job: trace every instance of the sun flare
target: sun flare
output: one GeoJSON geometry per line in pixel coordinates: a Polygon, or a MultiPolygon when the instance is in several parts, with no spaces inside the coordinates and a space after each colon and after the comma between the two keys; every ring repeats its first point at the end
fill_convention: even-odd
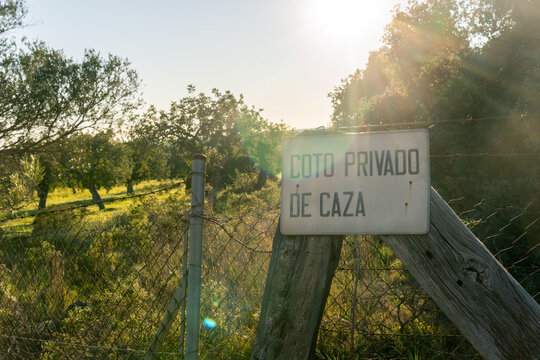
{"type": "Polygon", "coordinates": [[[333,41],[345,41],[357,38],[365,31],[367,25],[377,20],[377,16],[373,18],[372,14],[376,13],[373,8],[377,6],[377,2],[354,0],[314,0],[306,3],[306,10],[307,20],[310,27],[318,36],[325,37],[333,41]]]}

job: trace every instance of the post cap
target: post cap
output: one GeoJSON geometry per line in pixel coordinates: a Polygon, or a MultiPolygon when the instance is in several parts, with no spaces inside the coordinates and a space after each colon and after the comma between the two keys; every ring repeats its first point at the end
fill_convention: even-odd
{"type": "Polygon", "coordinates": [[[202,154],[194,154],[192,158],[194,160],[201,160],[206,161],[206,156],[202,154]]]}

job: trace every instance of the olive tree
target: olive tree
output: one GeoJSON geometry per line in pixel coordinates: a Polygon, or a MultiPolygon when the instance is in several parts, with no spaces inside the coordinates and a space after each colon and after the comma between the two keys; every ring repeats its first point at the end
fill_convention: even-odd
{"type": "MultiPolygon", "coordinates": [[[[20,186],[29,186],[36,181],[17,182],[19,190],[9,188],[15,178],[22,179],[33,175],[20,173],[28,166],[21,166],[28,156],[41,156],[41,163],[47,165],[46,176],[42,177],[37,188],[40,198],[40,205],[45,205],[47,195],[53,183],[58,183],[57,172],[54,168],[57,159],[61,154],[57,152],[58,146],[65,139],[84,130],[103,130],[111,127],[114,122],[128,111],[138,106],[138,98],[140,81],[137,74],[130,66],[127,60],[112,55],[102,56],[95,50],[86,50],[81,60],[75,60],[41,42],[17,41],[16,31],[24,25],[24,18],[27,12],[24,0],[0,0],[0,165],[0,182],[5,187],[2,192],[13,191],[20,193],[20,186]]],[[[36,188],[27,188],[24,193],[31,195],[36,188]]],[[[29,198],[16,196],[20,200],[29,198]]]]}
{"type": "Polygon", "coordinates": [[[67,182],[69,185],[77,188],[90,190],[93,202],[98,205],[101,210],[106,209],[97,190],[102,188],[109,189],[118,184],[124,184],[131,171],[131,163],[124,144],[114,139],[112,131],[107,131],[94,134],[81,134],[71,137],[66,146],[66,150],[63,154],[64,158],[61,162],[63,167],[67,182]]]}

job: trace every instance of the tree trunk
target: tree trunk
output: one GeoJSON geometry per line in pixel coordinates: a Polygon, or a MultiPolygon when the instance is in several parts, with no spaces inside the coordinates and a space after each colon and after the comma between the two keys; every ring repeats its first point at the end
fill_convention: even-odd
{"type": "Polygon", "coordinates": [[[37,190],[39,199],[38,210],[42,210],[46,208],[46,203],[49,191],[49,185],[43,181],[38,184],[37,190]]]}
{"type": "Polygon", "coordinates": [[[285,236],[281,234],[278,226],[274,238],[272,253],[268,273],[252,360],[267,360],[311,359],[315,357],[315,350],[319,327],[330,288],[331,282],[338,264],[343,240],[343,236],[285,236]]]}
{"type": "Polygon", "coordinates": [[[207,194],[208,199],[207,206],[213,214],[214,208],[214,206],[217,199],[217,192],[215,188],[210,186],[210,190],[208,192],[208,196],[207,194]]]}
{"type": "Polygon", "coordinates": [[[263,170],[259,170],[258,176],[257,179],[256,189],[259,190],[265,186],[270,176],[267,172],[263,170]]]}
{"type": "Polygon", "coordinates": [[[133,195],[135,193],[133,188],[133,184],[130,180],[127,184],[127,195],[133,195]]]}
{"type": "Polygon", "coordinates": [[[95,204],[97,204],[100,210],[104,210],[105,208],[105,207],[99,194],[94,186],[89,186],[88,188],[92,195],[92,199],[95,204]]]}

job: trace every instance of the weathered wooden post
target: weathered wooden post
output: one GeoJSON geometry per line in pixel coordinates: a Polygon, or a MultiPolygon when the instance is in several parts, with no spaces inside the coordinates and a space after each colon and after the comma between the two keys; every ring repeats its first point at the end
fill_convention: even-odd
{"type": "Polygon", "coordinates": [[[190,226],[188,269],[188,291],[187,304],[186,327],[186,360],[195,360],[199,359],[198,351],[199,339],[200,317],[201,285],[202,242],[203,234],[203,220],[205,177],[205,168],[206,156],[199,154],[193,155],[192,170],[192,190],[191,203],[190,226]]]}
{"type": "Polygon", "coordinates": [[[285,236],[281,234],[278,226],[274,238],[273,246],[264,295],[254,351],[252,356],[252,360],[267,359],[282,360],[297,359],[307,359],[314,356],[319,327],[330,288],[331,282],[338,264],[343,240],[343,236],[285,236]]]}
{"type": "Polygon", "coordinates": [[[412,130],[369,133],[302,136],[286,140],[283,145],[283,168],[280,228],[276,233],[252,359],[308,359],[314,355],[318,328],[341,248],[342,238],[330,234],[379,234],[428,293],[482,356],[487,359],[540,359],[540,307],[469,230],[438,194],[430,188],[429,165],[429,138],[426,130],[412,130]]]}
{"type": "Polygon", "coordinates": [[[427,235],[387,235],[382,238],[441,309],[485,359],[540,359],[540,307],[534,300],[504,268],[464,224],[443,199],[432,188],[430,206],[430,229],[427,235]]]}

